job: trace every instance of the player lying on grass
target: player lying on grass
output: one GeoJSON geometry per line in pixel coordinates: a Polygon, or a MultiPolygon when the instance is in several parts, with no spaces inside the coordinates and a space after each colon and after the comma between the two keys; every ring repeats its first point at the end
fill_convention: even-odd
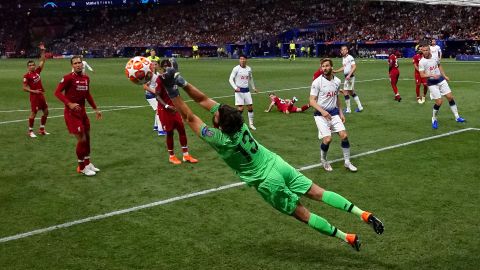
{"type": "Polygon", "coordinates": [[[268,93],[269,99],[270,97],[271,102],[269,106],[265,111],[266,112],[270,112],[273,106],[277,107],[278,111],[282,112],[286,114],[298,112],[302,112],[308,109],[311,106],[308,104],[306,104],[300,108],[294,106],[294,103],[298,101],[297,97],[293,97],[290,101],[290,99],[284,99],[280,98],[273,93],[268,93]]]}
{"type": "Polygon", "coordinates": [[[360,242],[356,234],[345,233],[332,225],[325,219],[311,212],[300,203],[300,197],[304,196],[317,201],[321,201],[333,207],[352,213],[371,226],[377,234],[383,234],[384,226],[382,222],[372,214],[359,208],[342,196],[334,192],[325,190],[317,185],[286,162],[279,156],[258,143],[253,137],[242,117],[241,113],[237,109],[227,105],[218,103],[208,97],[193,85],[185,81],[174,68],[167,68],[164,78],[164,84],[174,105],[191,128],[200,138],[210,145],[247,185],[255,188],[266,201],[279,211],[285,214],[290,215],[303,222],[323,234],[336,237],[346,242],[359,252],[360,242]],[[177,86],[182,87],[189,96],[202,107],[213,114],[213,127],[207,126],[199,117],[194,114],[181,97],[177,86]]]}

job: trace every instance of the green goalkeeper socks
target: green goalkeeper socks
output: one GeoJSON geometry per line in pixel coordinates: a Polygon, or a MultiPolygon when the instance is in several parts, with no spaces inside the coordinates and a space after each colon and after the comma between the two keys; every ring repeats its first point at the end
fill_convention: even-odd
{"type": "Polygon", "coordinates": [[[341,209],[348,212],[351,212],[359,217],[361,217],[363,210],[360,209],[345,198],[342,196],[334,192],[328,191],[324,191],[322,198],[322,201],[327,204],[336,208],[341,209]]]}
{"type": "Polygon", "coordinates": [[[331,225],[328,221],[321,217],[313,213],[310,213],[310,217],[308,223],[308,225],[323,234],[331,236],[334,236],[345,241],[346,241],[346,234],[340,230],[331,225]]]}

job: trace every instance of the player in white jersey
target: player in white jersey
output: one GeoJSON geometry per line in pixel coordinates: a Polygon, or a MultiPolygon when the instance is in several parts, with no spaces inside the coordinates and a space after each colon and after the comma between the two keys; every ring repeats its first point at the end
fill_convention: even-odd
{"type": "Polygon", "coordinates": [[[449,80],[444,71],[442,66],[440,65],[440,61],[432,56],[430,49],[430,46],[426,45],[421,48],[424,57],[420,60],[418,68],[421,78],[427,78],[427,82],[428,88],[430,92],[430,97],[435,103],[433,107],[432,126],[433,129],[438,129],[438,124],[437,117],[440,107],[442,104],[442,96],[446,97],[457,122],[463,123],[466,120],[459,116],[457,107],[447,81],[449,80]]]}
{"type": "Polygon", "coordinates": [[[359,112],[363,111],[363,107],[361,103],[359,98],[354,89],[355,77],[354,73],[356,70],[356,66],[354,58],[348,54],[348,46],[341,46],[342,62],[342,67],[338,69],[333,71],[335,73],[343,71],[345,78],[343,90],[343,94],[345,95],[345,99],[346,105],[345,113],[351,113],[350,94],[354,99],[357,104],[357,109],[356,107],[355,112],[359,112]]]}
{"type": "Polygon", "coordinates": [[[436,40],[434,39],[431,40],[430,51],[433,59],[438,59],[436,60],[440,61],[442,57],[442,52],[440,47],[436,44],[436,40]]]}
{"type": "MultiPolygon", "coordinates": [[[[85,75],[86,75],[86,69],[87,69],[92,72],[95,73],[92,67],[84,60],[82,60],[83,67],[82,70],[82,74],[85,75]]],[[[72,72],[74,72],[74,70],[72,67],[72,72]]]]}
{"type": "Polygon", "coordinates": [[[345,118],[341,109],[341,103],[338,98],[341,82],[341,80],[333,75],[333,63],[331,59],[326,58],[321,60],[321,66],[323,74],[317,78],[312,82],[310,94],[310,105],[315,109],[314,118],[319,132],[318,135],[319,139],[322,140],[321,147],[321,161],[323,168],[327,171],[332,171],[332,168],[330,164],[327,160],[327,153],[332,139],[331,132],[338,133],[341,139],[341,145],[344,157],[344,167],[353,172],[357,172],[357,168],[350,162],[350,145],[348,139],[348,135],[344,126],[345,118]]]}
{"type": "Polygon", "coordinates": [[[248,114],[249,125],[250,129],[255,130],[254,122],[253,103],[251,95],[249,86],[251,86],[252,90],[257,93],[258,92],[254,84],[252,70],[247,64],[247,57],[243,55],[240,55],[239,60],[239,65],[234,67],[229,78],[229,82],[235,92],[235,104],[240,112],[243,112],[245,104],[247,106],[248,114]]]}
{"type": "Polygon", "coordinates": [[[144,84],[143,88],[145,91],[145,97],[147,101],[150,105],[154,111],[154,123],[153,130],[158,133],[159,136],[163,136],[167,133],[163,130],[162,125],[157,112],[158,104],[158,100],[157,102],[155,91],[157,84],[156,82],[159,75],[159,65],[157,61],[152,61],[153,65],[154,65],[155,71],[153,75],[151,80],[148,83],[144,84]]]}

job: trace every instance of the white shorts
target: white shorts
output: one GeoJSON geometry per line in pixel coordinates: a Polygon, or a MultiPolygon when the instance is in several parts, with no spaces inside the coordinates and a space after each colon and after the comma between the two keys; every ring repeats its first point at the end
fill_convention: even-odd
{"type": "Polygon", "coordinates": [[[334,117],[333,115],[330,121],[326,120],[326,118],[322,116],[314,116],[314,120],[315,120],[318,130],[318,136],[320,140],[325,137],[327,136],[331,136],[332,132],[335,133],[346,130],[344,125],[339,115],[335,115],[334,117]]]}
{"type": "Polygon", "coordinates": [[[353,77],[351,77],[350,80],[346,80],[345,78],[344,82],[344,85],[343,90],[354,90],[355,76],[353,77]]]}
{"type": "Polygon", "coordinates": [[[244,92],[235,92],[235,104],[236,106],[243,105],[249,105],[253,104],[251,94],[250,92],[242,93],[244,92]]]}
{"type": "Polygon", "coordinates": [[[428,86],[428,88],[430,92],[430,97],[432,100],[439,99],[443,96],[449,93],[451,93],[451,89],[450,89],[448,84],[446,80],[443,81],[435,85],[428,86]]]}
{"type": "Polygon", "coordinates": [[[157,112],[158,102],[156,98],[149,98],[151,99],[146,99],[147,101],[155,112],[156,110],[157,112]]]}

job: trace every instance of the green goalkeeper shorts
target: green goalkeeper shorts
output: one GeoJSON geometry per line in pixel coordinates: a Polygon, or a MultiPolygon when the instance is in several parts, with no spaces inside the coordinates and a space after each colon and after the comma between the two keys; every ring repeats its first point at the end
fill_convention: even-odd
{"type": "Polygon", "coordinates": [[[312,185],[312,180],[311,180],[299,172],[279,156],[277,156],[274,166],[268,174],[265,180],[260,183],[256,188],[257,190],[266,201],[276,209],[285,214],[292,215],[296,208],[299,200],[299,196],[303,195],[309,190],[312,185]]]}

